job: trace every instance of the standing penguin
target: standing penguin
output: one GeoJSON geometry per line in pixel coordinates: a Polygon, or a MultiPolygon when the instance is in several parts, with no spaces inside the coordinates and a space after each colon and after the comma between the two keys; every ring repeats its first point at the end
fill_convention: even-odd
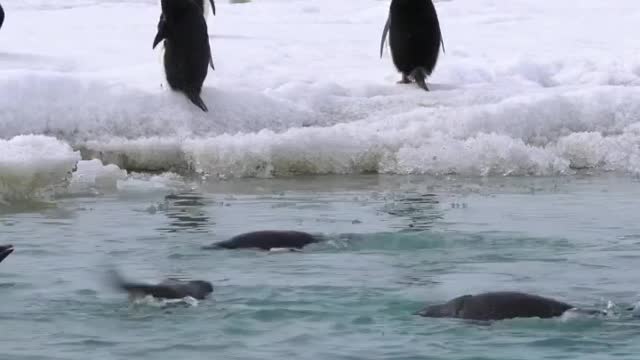
{"type": "MultiPolygon", "coordinates": [[[[199,8],[200,8],[205,19],[205,21],[209,18],[207,17],[208,11],[209,5],[214,16],[216,15],[216,11],[215,4],[214,0],[209,0],[207,3],[207,0],[194,0],[194,1],[199,8]]],[[[210,65],[213,71],[214,70],[215,70],[212,57],[210,53],[210,65]]],[[[162,2],[163,1],[160,1],[160,7],[162,2]]],[[[160,21],[162,21],[162,14],[161,17],[160,21]]]]}
{"type": "Polygon", "coordinates": [[[431,0],[392,0],[388,17],[382,35],[380,53],[382,58],[384,43],[388,32],[393,62],[398,71],[402,73],[402,79],[399,83],[410,83],[412,77],[419,86],[428,92],[429,90],[424,79],[431,74],[437,63],[441,43],[444,48],[440,26],[435,7],[431,0]]]}
{"type": "Polygon", "coordinates": [[[5,14],[3,9],[0,3],[0,28],[2,27],[4,20],[5,14]]]}
{"type": "Polygon", "coordinates": [[[158,26],[158,31],[153,43],[153,49],[163,40],[165,49],[164,56],[164,65],[167,81],[172,89],[184,92],[187,97],[197,106],[207,113],[207,107],[200,96],[202,85],[207,75],[208,67],[211,57],[207,26],[202,10],[193,0],[162,0],[162,13],[158,26]]]}

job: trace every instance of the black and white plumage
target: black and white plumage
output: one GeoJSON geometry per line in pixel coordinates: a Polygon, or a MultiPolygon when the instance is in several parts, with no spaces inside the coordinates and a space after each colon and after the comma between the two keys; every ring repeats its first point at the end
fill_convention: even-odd
{"type": "MultiPolygon", "coordinates": [[[[206,22],[208,22],[208,17],[209,11],[211,11],[215,17],[216,13],[216,9],[214,0],[190,0],[192,1],[201,9],[204,17],[206,22]]],[[[215,68],[212,55],[210,53],[210,65],[213,71],[215,68]]],[[[159,1],[159,4],[161,8],[161,1],[159,1]]]]}
{"type": "Polygon", "coordinates": [[[317,243],[323,240],[321,236],[309,234],[305,232],[295,231],[264,230],[265,231],[257,231],[241,234],[224,241],[215,243],[209,246],[204,247],[204,249],[258,249],[267,251],[271,251],[275,249],[294,249],[299,250],[310,244],[317,243]]]}
{"type": "Polygon", "coordinates": [[[380,56],[382,56],[385,40],[388,33],[393,62],[398,71],[402,73],[401,83],[409,83],[410,79],[414,79],[420,87],[427,91],[429,90],[424,79],[433,72],[439,57],[440,45],[444,46],[438,16],[432,0],[392,0],[387,20],[382,35],[380,50],[380,56]]]}
{"type": "Polygon", "coordinates": [[[172,89],[183,92],[194,104],[204,111],[209,111],[200,96],[202,85],[207,75],[209,64],[211,60],[211,53],[206,22],[201,9],[194,0],[162,0],[162,13],[158,25],[158,31],[153,43],[153,49],[162,41],[164,41],[164,66],[167,82],[172,89]]]}
{"type": "Polygon", "coordinates": [[[11,245],[0,245],[0,262],[1,262],[14,251],[14,247],[11,245]]]}
{"type": "Polygon", "coordinates": [[[551,318],[561,316],[569,310],[573,310],[577,313],[585,315],[602,315],[606,313],[601,310],[595,309],[579,309],[567,303],[549,298],[527,293],[504,291],[488,292],[475,295],[464,295],[453,299],[445,303],[428,306],[415,314],[432,318],[456,318],[481,321],[503,320],[517,318],[551,318]]]}
{"type": "Polygon", "coordinates": [[[0,27],[1,29],[4,21],[5,15],[5,14],[4,10],[1,5],[0,3],[0,27]]]}
{"type": "Polygon", "coordinates": [[[151,296],[158,299],[181,299],[188,296],[200,300],[207,298],[213,291],[213,287],[210,282],[202,280],[192,280],[188,281],[176,279],[167,279],[157,284],[151,284],[127,281],[118,271],[113,270],[109,272],[109,281],[115,289],[127,292],[130,297],[134,298],[138,297],[151,296]]]}

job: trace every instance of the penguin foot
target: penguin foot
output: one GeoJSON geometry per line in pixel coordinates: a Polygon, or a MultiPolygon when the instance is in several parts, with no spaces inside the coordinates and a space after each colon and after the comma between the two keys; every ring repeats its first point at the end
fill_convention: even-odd
{"type": "Polygon", "coordinates": [[[410,84],[412,82],[408,75],[404,74],[402,74],[402,79],[397,82],[399,84],[410,84]]]}

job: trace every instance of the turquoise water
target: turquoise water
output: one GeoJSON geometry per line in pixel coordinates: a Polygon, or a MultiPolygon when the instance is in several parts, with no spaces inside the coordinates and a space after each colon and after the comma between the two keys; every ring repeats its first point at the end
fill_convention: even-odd
{"type": "Polygon", "coordinates": [[[638,271],[640,235],[637,200],[640,195],[639,181],[628,177],[606,176],[471,179],[377,176],[352,176],[240,181],[203,184],[185,184],[185,189],[168,191],[151,187],[125,187],[114,193],[53,199],[50,204],[22,204],[0,212],[0,243],[14,243],[17,251],[0,264],[1,321],[0,358],[8,359],[440,359],[638,359],[640,322],[623,310],[638,301],[638,271]],[[424,319],[411,314],[426,304],[437,303],[462,294],[501,289],[527,291],[560,299],[584,307],[610,308],[610,316],[600,318],[572,317],[548,320],[524,319],[485,324],[446,319],[424,319]],[[195,305],[160,306],[148,303],[130,304],[125,294],[112,292],[103,281],[104,272],[115,265],[131,278],[156,282],[169,275],[210,280],[216,287],[212,297],[195,305]],[[293,229],[324,233],[331,241],[306,248],[305,252],[269,254],[250,251],[202,251],[199,247],[242,232],[261,229],[293,229]]]}

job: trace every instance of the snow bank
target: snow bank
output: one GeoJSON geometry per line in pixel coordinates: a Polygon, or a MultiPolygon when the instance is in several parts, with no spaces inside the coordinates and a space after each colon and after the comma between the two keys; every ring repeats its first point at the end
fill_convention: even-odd
{"type": "MultiPolygon", "coordinates": [[[[635,0],[618,0],[616,6],[597,0],[566,1],[557,3],[523,0],[496,3],[492,0],[459,0],[437,2],[447,50],[430,81],[432,92],[426,93],[413,86],[396,85],[397,76],[387,49],[382,60],[376,53],[389,2],[372,0],[281,1],[263,0],[242,4],[218,3],[217,16],[208,18],[216,71],[210,71],[202,95],[211,112],[203,113],[181,95],[167,90],[157,52],[150,50],[158,15],[156,0],[83,1],[4,0],[8,18],[0,34],[0,139],[29,134],[53,135],[81,152],[84,159],[100,159],[101,163],[85,163],[79,167],[117,165],[107,177],[110,187],[121,171],[195,173],[216,177],[265,177],[307,174],[347,174],[369,172],[397,174],[459,174],[473,176],[557,176],[585,168],[634,174],[640,172],[640,67],[640,38],[620,36],[634,31],[640,12],[635,0]]],[[[46,172],[35,147],[26,168],[46,172]]],[[[61,157],[59,173],[66,173],[78,157],[61,157]]],[[[47,138],[74,155],[66,144],[47,138]]]]}
{"type": "Polygon", "coordinates": [[[0,140],[0,204],[14,201],[34,198],[55,190],[58,186],[65,186],[76,164],[80,159],[79,153],[72,150],[69,145],[50,137],[39,135],[26,135],[15,137],[9,140],[0,140]]]}

